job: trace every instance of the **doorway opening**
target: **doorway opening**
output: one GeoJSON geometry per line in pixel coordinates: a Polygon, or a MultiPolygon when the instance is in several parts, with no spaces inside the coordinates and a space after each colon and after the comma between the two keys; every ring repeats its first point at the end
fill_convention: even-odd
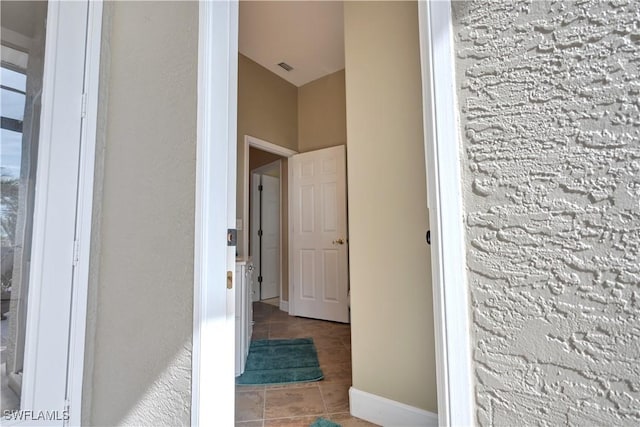
{"type": "Polygon", "coordinates": [[[239,5],[238,111],[239,167],[237,193],[240,211],[236,217],[239,241],[237,262],[253,263],[253,272],[247,281],[253,288],[253,340],[313,338],[325,380],[304,387],[268,386],[251,389],[236,387],[236,422],[257,422],[282,418],[296,418],[302,425],[311,413],[292,413],[288,400],[312,400],[312,413],[343,421],[350,419],[348,391],[352,383],[351,366],[351,333],[348,303],[348,240],[346,214],[346,115],[342,4],[332,2],[327,4],[296,2],[288,4],[273,2],[246,2],[239,5]],[[275,21],[304,30],[312,19],[316,24],[312,41],[279,39],[269,48],[262,44],[261,28],[275,21]],[[328,65],[315,43],[337,42],[328,65]],[[290,61],[294,68],[287,77],[270,65],[290,61]],[[306,58],[295,58],[290,41],[306,46],[306,58]],[[280,215],[265,210],[269,204],[280,207],[280,215]],[[281,236],[279,249],[270,239],[269,234],[281,236]],[[280,266],[280,287],[268,275],[276,276],[280,266]],[[315,56],[323,65],[313,64],[310,56],[315,56]],[[277,233],[274,217],[280,219],[280,229],[277,233]],[[254,159],[258,156],[265,158],[258,165],[254,159]],[[264,58],[270,55],[283,56],[278,58],[264,58]],[[280,200],[274,196],[280,188],[280,200]]]}
{"type": "MultiPolygon", "coordinates": [[[[434,262],[433,283],[436,288],[434,298],[438,382],[439,417],[442,424],[468,424],[472,417],[471,392],[468,357],[468,335],[465,331],[468,319],[466,300],[462,296],[467,282],[455,280],[460,269],[460,255],[464,246],[459,233],[454,233],[454,239],[448,238],[446,247],[438,237],[443,228],[449,231],[459,228],[460,209],[457,204],[442,203],[440,195],[459,194],[452,188],[459,188],[453,180],[459,177],[454,167],[458,147],[456,133],[442,132],[443,128],[456,129],[454,109],[445,101],[454,100],[448,93],[456,87],[450,82],[455,74],[450,71],[452,50],[450,3],[446,2],[419,2],[420,43],[423,79],[423,100],[425,128],[425,145],[429,152],[427,173],[435,189],[444,191],[429,191],[430,208],[437,212],[432,225],[434,262]],[[434,95],[435,81],[444,89],[434,95]],[[444,295],[445,275],[448,289],[455,290],[444,295]],[[450,178],[442,185],[442,176],[450,178]]],[[[233,54],[237,49],[237,5],[221,3],[215,9],[210,2],[201,2],[203,20],[206,24],[205,29],[210,30],[214,24],[222,24],[231,37],[223,38],[208,37],[209,33],[202,32],[201,40],[221,46],[226,54],[218,60],[231,78],[225,87],[229,89],[235,82],[236,65],[233,54]],[[232,12],[227,15],[216,13],[219,9],[232,12]]],[[[215,406],[210,398],[225,394],[228,388],[218,387],[201,391],[194,387],[194,420],[222,412],[228,417],[230,406],[225,404],[229,400],[215,399],[215,406]]],[[[235,98],[223,99],[212,106],[223,112],[236,110],[235,98]]],[[[224,156],[219,156],[218,166],[224,167],[227,151],[235,154],[235,144],[216,144],[224,156]]],[[[198,61],[205,65],[200,66],[200,74],[210,78],[202,80],[206,89],[214,81],[212,71],[206,67],[207,61],[198,61]]],[[[254,406],[264,407],[265,391],[256,391],[254,406]]],[[[204,250],[197,251],[200,256],[210,247],[222,250],[222,244],[207,240],[204,250]]],[[[235,210],[230,205],[227,223],[217,222],[218,228],[232,223],[235,210]]],[[[202,351],[194,344],[194,357],[213,353],[208,349],[202,351]]],[[[194,385],[198,385],[205,376],[194,369],[194,385]]],[[[231,128],[236,122],[233,116],[222,128],[232,134],[231,128]]],[[[203,186],[199,194],[208,199],[212,193],[209,187],[203,186]]],[[[225,188],[223,184],[219,192],[224,195],[234,190],[233,184],[225,188]]],[[[230,164],[230,182],[235,182],[235,163],[230,164]]],[[[207,100],[214,99],[214,91],[203,91],[207,100]]],[[[199,137],[199,145],[209,147],[207,138],[199,137]]],[[[205,336],[198,331],[196,342],[205,341],[205,336]]],[[[221,310],[207,309],[206,314],[217,315],[221,310]]],[[[225,364],[225,371],[214,371],[224,377],[224,372],[229,372],[229,364],[225,364]]],[[[208,112],[208,105],[204,103],[198,110],[208,112]]],[[[217,157],[200,162],[206,165],[217,157]]],[[[202,57],[207,57],[208,51],[203,49],[202,57]]],[[[204,273],[215,269],[204,267],[204,273]]],[[[198,317],[196,326],[204,322],[198,317]]],[[[238,419],[238,405],[236,405],[236,423],[238,419]]],[[[229,204],[236,204],[232,197],[229,204]]],[[[196,282],[196,290],[202,288],[196,282]]],[[[240,401],[236,391],[236,402],[240,401]]]]}
{"type": "Polygon", "coordinates": [[[238,232],[241,237],[237,260],[249,261],[253,268],[251,284],[252,301],[277,298],[277,308],[288,313],[288,280],[289,276],[288,249],[289,236],[288,213],[288,158],[298,152],[245,134],[243,147],[244,155],[242,163],[244,195],[237,188],[238,200],[242,200],[242,216],[237,220],[238,232]],[[263,236],[258,236],[260,229],[260,194],[259,187],[262,181],[269,182],[267,200],[268,208],[268,235],[262,230],[263,236]],[[263,281],[258,282],[261,274],[263,281]],[[259,177],[254,180],[254,174],[259,177]],[[260,265],[261,259],[265,261],[260,265]]]}
{"type": "Polygon", "coordinates": [[[284,258],[283,253],[282,231],[288,226],[281,214],[287,209],[283,202],[282,193],[283,184],[287,184],[283,176],[282,163],[285,159],[274,154],[250,147],[250,183],[249,256],[252,261],[255,273],[253,282],[252,301],[261,301],[280,307],[282,299],[282,266],[284,258]],[[272,161],[273,157],[278,160],[272,161]]]}

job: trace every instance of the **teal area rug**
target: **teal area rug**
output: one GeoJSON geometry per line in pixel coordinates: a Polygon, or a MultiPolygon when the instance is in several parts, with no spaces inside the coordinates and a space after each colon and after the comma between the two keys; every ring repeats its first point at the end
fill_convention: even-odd
{"type": "Polygon", "coordinates": [[[237,385],[260,385],[318,381],[324,377],[319,365],[316,349],[312,338],[295,339],[259,340],[251,342],[244,373],[235,379],[237,385]]]}
{"type": "Polygon", "coordinates": [[[341,427],[341,425],[331,421],[324,418],[318,418],[314,423],[309,426],[310,427],[341,427]]]}

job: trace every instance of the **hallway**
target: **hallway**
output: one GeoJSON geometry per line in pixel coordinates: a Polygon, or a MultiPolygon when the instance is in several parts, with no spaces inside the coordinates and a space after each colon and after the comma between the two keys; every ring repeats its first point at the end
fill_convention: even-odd
{"type": "Polygon", "coordinates": [[[324,374],[324,379],[317,382],[303,383],[275,386],[236,386],[236,426],[257,427],[296,426],[307,427],[319,417],[329,419],[345,427],[374,425],[349,415],[348,391],[351,384],[351,348],[350,325],[290,316],[275,306],[255,301],[253,317],[255,322],[252,340],[267,339],[312,337],[316,347],[321,368],[324,374]]]}

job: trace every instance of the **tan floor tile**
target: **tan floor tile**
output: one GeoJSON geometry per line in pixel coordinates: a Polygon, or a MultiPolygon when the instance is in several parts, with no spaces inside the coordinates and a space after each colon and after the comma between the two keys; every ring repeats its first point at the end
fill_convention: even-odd
{"type": "Polygon", "coordinates": [[[257,322],[262,321],[268,321],[275,311],[275,307],[271,306],[267,304],[254,304],[253,315],[253,320],[257,322]]]}
{"type": "Polygon", "coordinates": [[[344,333],[341,328],[337,328],[333,325],[329,323],[330,324],[324,323],[319,323],[307,326],[307,328],[313,336],[324,337],[343,337],[344,333]]]}
{"type": "Polygon", "coordinates": [[[251,338],[252,341],[259,340],[268,339],[269,337],[269,328],[267,327],[262,327],[260,328],[254,328],[251,338]]]}
{"type": "Polygon", "coordinates": [[[323,401],[318,387],[310,387],[308,388],[280,389],[270,389],[266,390],[265,419],[272,419],[286,417],[297,417],[317,415],[322,415],[325,411],[323,401]]]}
{"type": "Polygon", "coordinates": [[[351,333],[349,329],[346,330],[340,329],[332,332],[329,336],[338,337],[342,339],[349,339],[351,333]]]}
{"type": "Polygon", "coordinates": [[[321,365],[338,364],[345,363],[349,363],[351,359],[351,355],[349,350],[343,347],[339,348],[329,349],[325,349],[321,347],[317,349],[318,358],[321,365]]]}
{"type": "Polygon", "coordinates": [[[264,427],[308,427],[317,420],[318,416],[312,416],[310,417],[302,417],[286,418],[269,420],[265,420],[264,427]]]}
{"type": "Polygon", "coordinates": [[[312,382],[303,382],[287,384],[278,384],[268,385],[267,384],[266,389],[286,389],[303,388],[307,388],[318,387],[319,382],[315,381],[310,381],[312,382]]]}
{"type": "Polygon", "coordinates": [[[265,387],[265,385],[240,385],[236,384],[236,392],[260,391],[264,391],[265,387]]]}
{"type": "Polygon", "coordinates": [[[253,315],[253,320],[257,322],[268,321],[269,317],[270,317],[270,313],[265,311],[258,311],[254,310],[253,315]]]}
{"type": "Polygon", "coordinates": [[[270,327],[270,326],[268,323],[264,322],[256,322],[253,327],[252,332],[252,333],[259,332],[264,332],[264,331],[268,332],[270,327]]]}
{"type": "Polygon", "coordinates": [[[238,422],[235,423],[235,426],[238,427],[263,427],[263,420],[259,420],[259,421],[238,422]]]}
{"type": "Polygon", "coordinates": [[[314,338],[314,343],[317,349],[330,350],[338,349],[342,350],[346,349],[342,339],[338,337],[328,336],[319,336],[314,338]]]}
{"type": "Polygon", "coordinates": [[[291,330],[284,333],[282,331],[270,332],[269,339],[289,339],[306,338],[310,335],[303,330],[291,330]]]}
{"type": "Polygon", "coordinates": [[[263,419],[264,415],[264,400],[265,390],[260,391],[249,391],[243,392],[237,391],[236,393],[235,422],[259,420],[263,419]]]}
{"type": "Polygon", "coordinates": [[[287,312],[276,309],[276,310],[272,312],[269,319],[271,322],[295,320],[295,317],[289,315],[287,312]]]}
{"type": "Polygon", "coordinates": [[[311,318],[299,317],[295,317],[296,321],[302,324],[309,326],[316,326],[321,325],[326,327],[326,326],[328,322],[321,320],[311,318]]]}
{"type": "Polygon", "coordinates": [[[328,413],[335,413],[348,412],[350,408],[349,405],[349,393],[350,384],[338,383],[327,383],[320,385],[320,388],[327,412],[328,413]]]}
{"type": "Polygon", "coordinates": [[[358,418],[352,416],[348,413],[336,414],[332,414],[327,418],[332,421],[339,424],[343,427],[373,427],[377,426],[377,425],[358,418]]]}
{"type": "Polygon", "coordinates": [[[335,327],[334,332],[335,334],[342,337],[350,337],[351,335],[351,328],[349,324],[339,324],[335,327]]]}
{"type": "Polygon", "coordinates": [[[348,363],[326,364],[321,366],[324,376],[323,383],[345,383],[352,384],[352,373],[351,364],[349,361],[348,363]]]}
{"type": "Polygon", "coordinates": [[[305,328],[301,326],[297,325],[292,325],[285,323],[273,323],[270,327],[269,334],[269,338],[273,339],[284,338],[288,339],[295,338],[302,338],[310,336],[309,331],[305,328]]]}

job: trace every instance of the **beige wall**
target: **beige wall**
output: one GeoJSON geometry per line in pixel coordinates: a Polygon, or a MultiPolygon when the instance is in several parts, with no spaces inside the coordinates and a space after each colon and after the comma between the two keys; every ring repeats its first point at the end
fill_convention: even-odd
{"type": "Polygon", "coordinates": [[[198,5],[194,2],[114,2],[107,5],[105,16],[105,31],[101,77],[101,117],[97,159],[97,177],[94,212],[101,216],[101,221],[94,222],[88,320],[87,363],[84,390],[90,390],[83,403],[83,423],[93,425],[188,425],[190,421],[194,238],[198,5]],[[177,27],[181,31],[166,31],[177,27]]]}
{"type": "Polygon", "coordinates": [[[247,134],[293,150],[297,150],[297,88],[250,59],[240,54],[238,68],[238,138],[247,134]]]}
{"type": "Polygon", "coordinates": [[[304,152],[339,145],[344,145],[347,141],[346,118],[345,83],[345,71],[342,70],[311,82],[298,88],[298,147],[300,152],[304,152]]]}
{"type": "Polygon", "coordinates": [[[350,256],[350,278],[352,297],[352,332],[353,386],[357,389],[433,412],[437,410],[430,257],[424,237],[428,227],[422,121],[417,4],[413,2],[345,2],[345,37],[347,112],[350,256]]]}
{"type": "MultiPolygon", "coordinates": [[[[249,135],[297,151],[297,135],[298,131],[297,112],[297,88],[240,53],[238,68],[238,124],[237,203],[237,217],[243,219],[243,224],[247,224],[250,218],[243,218],[244,188],[244,136],[249,135]]],[[[238,252],[242,257],[248,253],[248,248],[243,248],[243,236],[248,227],[238,232],[238,252]]]]}

